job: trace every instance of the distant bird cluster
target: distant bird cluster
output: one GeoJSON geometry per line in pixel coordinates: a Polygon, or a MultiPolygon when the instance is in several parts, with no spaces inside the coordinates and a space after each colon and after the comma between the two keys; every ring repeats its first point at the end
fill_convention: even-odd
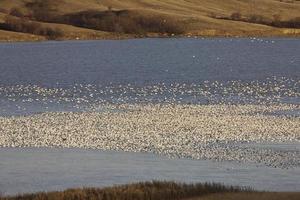
{"type": "Polygon", "coordinates": [[[208,159],[220,161],[226,160],[242,162],[252,162],[273,167],[287,168],[292,167],[300,167],[300,148],[290,149],[265,148],[264,143],[295,143],[300,145],[300,81],[286,78],[273,78],[263,81],[251,81],[205,82],[198,84],[181,83],[148,85],[140,86],[128,84],[124,85],[95,86],[78,84],[68,88],[45,88],[37,86],[26,86],[20,85],[8,87],[0,87],[0,140],[0,146],[5,147],[74,147],[136,152],[148,152],[165,155],[172,157],[181,157],[195,159],[208,159]],[[19,109],[32,109],[28,105],[34,105],[38,103],[43,105],[47,112],[21,116],[4,116],[6,105],[15,106],[19,109]],[[58,112],[50,108],[54,105],[71,105],[74,109],[69,112],[62,110],[58,112]],[[242,145],[246,143],[258,143],[260,148],[242,145]]]}
{"type": "Polygon", "coordinates": [[[92,108],[93,105],[106,104],[122,104],[127,103],[131,104],[140,103],[180,104],[199,104],[203,105],[216,104],[258,104],[263,105],[281,103],[295,103],[299,104],[300,94],[300,81],[282,77],[280,78],[273,77],[262,81],[242,81],[238,80],[221,82],[217,81],[205,81],[199,84],[189,83],[177,83],[169,84],[161,83],[150,85],[144,85],[140,86],[131,84],[121,85],[109,85],[105,86],[76,84],[67,88],[47,88],[34,85],[20,85],[0,87],[0,115],[3,115],[8,107],[13,107],[20,110],[27,110],[26,105],[31,104],[41,104],[45,111],[53,111],[50,106],[57,105],[65,105],[72,106],[75,111],[81,111],[92,108]]]}

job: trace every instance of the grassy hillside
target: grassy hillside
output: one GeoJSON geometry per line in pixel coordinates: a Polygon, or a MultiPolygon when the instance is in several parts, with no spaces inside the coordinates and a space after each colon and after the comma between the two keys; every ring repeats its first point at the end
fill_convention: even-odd
{"type": "Polygon", "coordinates": [[[25,32],[24,36],[24,40],[28,40],[28,34],[39,35],[38,39],[53,39],[52,37],[48,37],[45,30],[32,31],[27,30],[24,26],[32,26],[24,22],[26,20],[31,22],[36,21],[40,22],[39,29],[55,30],[59,30],[60,34],[54,39],[91,39],[157,36],[188,35],[197,36],[300,36],[300,0],[182,0],[74,0],[0,0],[0,29],[5,30],[10,32],[0,32],[0,40],[5,40],[6,36],[12,39],[17,36],[14,32],[25,32]],[[13,26],[5,24],[9,15],[24,20],[19,22],[14,22],[13,26]]]}

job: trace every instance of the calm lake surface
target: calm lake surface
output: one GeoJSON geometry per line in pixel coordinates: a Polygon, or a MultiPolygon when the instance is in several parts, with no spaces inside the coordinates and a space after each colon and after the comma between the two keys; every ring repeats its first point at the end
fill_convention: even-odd
{"type": "Polygon", "coordinates": [[[142,39],[138,40],[108,41],[55,42],[0,44],[0,85],[8,86],[18,84],[56,87],[58,83],[60,87],[67,87],[76,84],[94,84],[98,85],[119,84],[145,84],[162,82],[167,83],[191,82],[195,83],[210,80],[263,80],[271,76],[295,78],[299,79],[300,72],[299,68],[300,64],[299,50],[300,46],[300,40],[296,39],[202,39],[142,39]]]}
{"type": "Polygon", "coordinates": [[[118,184],[125,184],[131,182],[155,180],[171,180],[189,182],[218,182],[231,185],[249,186],[259,190],[284,191],[299,191],[300,185],[299,179],[300,169],[285,169],[285,170],[254,165],[255,164],[241,164],[226,162],[218,162],[198,160],[178,159],[172,159],[157,155],[146,153],[133,153],[106,151],[71,149],[26,148],[22,149],[2,148],[0,151],[0,190],[7,195],[12,194],[30,192],[60,190],[67,189],[65,188],[110,186],[118,184]]]}
{"type": "MultiPolygon", "coordinates": [[[[53,111],[90,111],[93,104],[93,110],[102,112],[101,107],[96,110],[94,106],[103,103],[166,103],[170,102],[194,104],[245,103],[277,102],[299,106],[297,109],[267,114],[300,117],[299,81],[300,77],[300,39],[267,39],[148,39],[113,41],[80,41],[28,43],[0,43],[0,116],[5,117],[28,115],[53,111]],[[272,91],[264,93],[260,91],[272,91]]],[[[0,192],[7,194],[41,191],[59,190],[72,187],[95,186],[106,186],[155,179],[194,182],[212,181],[235,185],[250,186],[258,190],[287,191],[300,191],[300,168],[282,169],[259,166],[250,163],[218,162],[198,160],[173,159],[151,154],[72,149],[24,148],[17,149],[1,147],[0,152],[0,192]]],[[[287,144],[274,145],[269,143],[270,148],[279,148],[283,151],[291,149],[298,152],[300,144],[296,142],[291,145],[287,144]]]]}

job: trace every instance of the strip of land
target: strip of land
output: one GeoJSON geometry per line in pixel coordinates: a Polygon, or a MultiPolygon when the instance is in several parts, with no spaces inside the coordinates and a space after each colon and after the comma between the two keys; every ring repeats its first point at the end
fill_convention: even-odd
{"type": "Polygon", "coordinates": [[[174,199],[181,200],[213,200],[217,199],[234,200],[248,200],[252,199],[261,200],[269,199],[280,200],[282,199],[287,200],[294,200],[299,199],[300,193],[298,192],[291,193],[287,192],[255,192],[248,188],[235,187],[212,183],[208,184],[208,183],[187,184],[171,182],[164,182],[154,181],[152,182],[138,183],[134,184],[104,188],[103,189],[97,188],[71,189],[60,192],[55,192],[41,193],[21,195],[13,197],[0,197],[0,200],[61,200],[65,199],[72,200],[86,200],[90,199],[109,200],[128,200],[126,199],[135,200],[174,200],[174,199]]]}
{"type": "Polygon", "coordinates": [[[298,37],[300,34],[300,0],[294,0],[213,0],[209,1],[203,0],[125,0],[121,1],[117,0],[26,0],[0,0],[0,41],[29,41],[52,40],[73,40],[96,39],[116,39],[150,37],[184,37],[203,36],[214,37],[219,36],[232,37],[271,36],[298,37]]]}

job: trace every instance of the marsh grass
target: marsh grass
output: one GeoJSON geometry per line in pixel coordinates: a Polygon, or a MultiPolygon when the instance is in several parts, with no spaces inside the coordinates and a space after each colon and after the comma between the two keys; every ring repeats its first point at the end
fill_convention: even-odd
{"type": "Polygon", "coordinates": [[[245,188],[229,186],[225,186],[220,184],[211,183],[183,184],[185,183],[167,182],[153,181],[151,182],[146,182],[127,185],[103,188],[103,189],[92,188],[76,189],[71,189],[61,192],[57,192],[41,193],[21,195],[13,197],[6,197],[0,198],[0,200],[171,200],[191,198],[198,197],[210,194],[222,193],[251,192],[251,188],[245,188]]]}

